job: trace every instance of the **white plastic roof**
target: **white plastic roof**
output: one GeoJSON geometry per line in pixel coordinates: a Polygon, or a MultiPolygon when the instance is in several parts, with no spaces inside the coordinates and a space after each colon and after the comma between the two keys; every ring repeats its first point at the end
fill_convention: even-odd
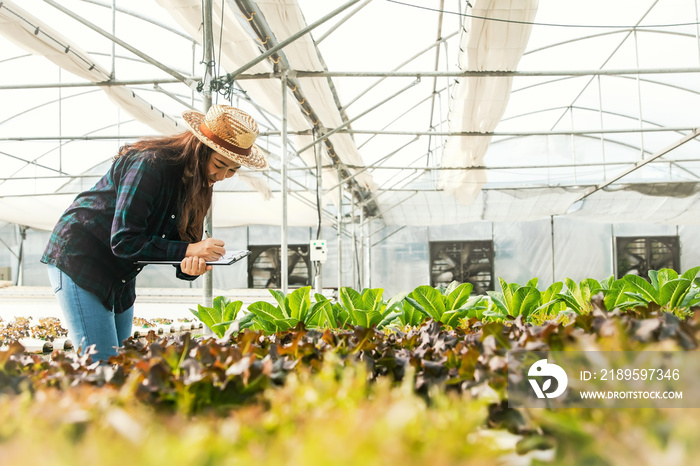
{"type": "MultiPolygon", "coordinates": [[[[575,2],[558,0],[267,0],[212,0],[214,80],[233,91],[213,93],[213,103],[231,103],[253,114],[261,126],[259,145],[269,153],[271,170],[244,173],[216,186],[213,217],[215,226],[281,223],[282,143],[283,122],[288,136],[288,225],[317,225],[316,154],[322,153],[322,219],[331,225],[339,206],[338,186],[343,185],[343,216],[351,216],[353,206],[389,225],[437,225],[478,221],[525,221],[557,215],[607,222],[698,223],[700,156],[696,130],[700,114],[700,31],[698,0],[632,0],[575,2]],[[282,74],[287,70],[286,115],[283,119],[282,74]],[[282,43],[282,48],[261,61],[259,56],[282,43]],[[296,34],[312,25],[308,34],[296,34]]],[[[78,191],[89,188],[105,171],[119,146],[137,137],[182,131],[181,111],[205,107],[198,89],[204,75],[202,0],[121,0],[114,3],[104,0],[17,0],[0,2],[0,221],[49,230],[78,191]]]]}

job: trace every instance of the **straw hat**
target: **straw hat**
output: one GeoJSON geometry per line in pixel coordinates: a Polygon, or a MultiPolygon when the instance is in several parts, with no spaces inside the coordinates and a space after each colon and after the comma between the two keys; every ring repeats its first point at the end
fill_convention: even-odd
{"type": "Polygon", "coordinates": [[[197,138],[220,154],[235,162],[250,168],[257,169],[267,168],[268,163],[261,149],[254,144],[258,134],[258,126],[252,117],[246,113],[234,107],[223,105],[212,105],[205,115],[195,111],[187,111],[182,114],[184,121],[197,138]]]}

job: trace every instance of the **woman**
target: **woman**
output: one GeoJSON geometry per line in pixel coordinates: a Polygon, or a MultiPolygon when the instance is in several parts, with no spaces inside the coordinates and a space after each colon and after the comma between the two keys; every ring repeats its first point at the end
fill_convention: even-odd
{"type": "Polygon", "coordinates": [[[262,152],[254,143],[258,133],[257,124],[248,114],[230,106],[214,105],[207,113],[185,112],[183,117],[190,131],[173,136],[140,140],[121,148],[108,172],[93,188],[78,195],[72,205],[63,214],[54,229],[41,261],[48,264],[50,281],[56,294],[75,348],[97,345],[95,359],[106,360],[131,333],[135,295],[135,278],[143,267],[136,264],[138,260],[179,260],[176,277],[191,281],[212,268],[205,262],[219,259],[225,252],[224,241],[212,238],[202,240],[204,218],[211,204],[213,183],[233,176],[241,165],[256,169],[266,168],[267,162],[262,152]]]}

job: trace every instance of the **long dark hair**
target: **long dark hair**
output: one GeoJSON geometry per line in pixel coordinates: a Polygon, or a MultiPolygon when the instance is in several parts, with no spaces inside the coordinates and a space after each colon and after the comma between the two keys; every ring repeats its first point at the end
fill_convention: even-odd
{"type": "Polygon", "coordinates": [[[207,169],[213,151],[189,131],[175,135],[163,137],[145,138],[121,147],[115,160],[120,157],[132,155],[138,152],[152,151],[155,157],[183,167],[183,188],[181,200],[181,212],[178,224],[178,231],[181,239],[190,242],[196,242],[201,240],[203,231],[203,224],[207,211],[211,205],[213,189],[209,184],[207,169]]]}

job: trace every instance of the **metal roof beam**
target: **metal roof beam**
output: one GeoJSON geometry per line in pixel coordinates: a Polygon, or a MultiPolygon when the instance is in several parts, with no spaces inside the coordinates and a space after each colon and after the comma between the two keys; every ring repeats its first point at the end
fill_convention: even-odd
{"type": "MultiPolygon", "coordinates": [[[[512,71],[433,71],[345,72],[289,70],[290,77],[302,78],[331,77],[387,77],[410,78],[435,77],[506,77],[510,76],[517,77],[596,76],[615,76],[661,74],[687,74],[700,73],[700,67],[689,67],[685,68],[652,68],[596,70],[512,71]]],[[[145,80],[131,80],[92,82],[33,84],[0,85],[0,90],[82,87],[99,86],[110,86],[179,83],[181,79],[147,79],[145,80]]],[[[242,74],[237,76],[235,80],[254,79],[281,79],[281,73],[273,72],[272,73],[242,74]]],[[[192,81],[202,80],[202,77],[191,77],[192,81]]]]}
{"type": "MultiPolygon", "coordinates": [[[[153,19],[140,14],[137,12],[114,5],[115,11],[131,16],[148,23],[152,24],[169,32],[179,36],[184,39],[193,43],[197,42],[187,34],[177,29],[171,27],[162,23],[158,22],[153,19]]],[[[113,5],[94,0],[80,0],[83,2],[93,4],[105,8],[112,9],[113,5]]]]}
{"type": "MultiPolygon", "coordinates": [[[[460,167],[409,167],[387,166],[371,166],[367,167],[355,166],[350,166],[347,168],[368,169],[372,171],[382,170],[403,171],[409,170],[413,172],[418,171],[423,172],[448,170],[484,170],[488,171],[509,170],[547,169],[554,168],[590,168],[595,167],[628,165],[635,162],[600,162],[596,163],[570,164],[543,165],[521,166],[476,166],[464,168],[460,167]]],[[[0,182],[5,181],[46,179],[70,179],[93,178],[100,178],[103,174],[89,174],[73,175],[65,174],[63,175],[53,175],[9,177],[0,178],[0,182]]],[[[653,160],[648,164],[672,164],[682,170],[686,171],[695,177],[699,176],[680,165],[684,163],[700,163],[700,159],[696,158],[692,159],[672,160],[653,160]]],[[[289,168],[288,171],[308,171],[308,167],[300,167],[298,168],[289,168]]],[[[0,152],[0,156],[5,155],[14,158],[19,158],[14,156],[0,152]]],[[[59,171],[48,167],[41,167],[54,171],[59,171]]],[[[273,181],[280,183],[275,178],[269,178],[273,181]]],[[[332,168],[329,166],[325,166],[321,168],[332,168]]],[[[279,174],[279,170],[272,170],[279,174]]]]}
{"type": "MultiPolygon", "coordinates": [[[[438,40],[432,44],[400,64],[391,71],[396,72],[405,66],[429,51],[446,41],[455,36],[458,32],[455,32],[443,38],[438,40]]],[[[379,79],[373,83],[363,91],[343,106],[344,110],[351,106],[355,102],[387,78],[389,76],[384,76],[379,79]]]]}
{"type": "MultiPolygon", "coordinates": [[[[290,75],[300,78],[331,77],[397,77],[402,78],[443,77],[532,77],[575,76],[605,76],[628,75],[669,74],[700,73],[700,67],[684,67],[682,68],[642,68],[575,70],[510,71],[494,70],[422,71],[320,71],[289,70],[290,75]]],[[[268,73],[242,74],[236,76],[236,80],[253,79],[278,79],[282,74],[275,72],[268,73]]]]}
{"type": "Polygon", "coordinates": [[[632,167],[620,174],[605,182],[598,185],[592,190],[582,196],[573,203],[579,202],[600,190],[612,184],[631,173],[659,158],[674,150],[680,146],[694,139],[700,135],[700,129],[696,129],[690,134],[671,145],[654,154],[653,156],[638,162],[632,167]]]}
{"type": "Polygon", "coordinates": [[[184,83],[189,86],[196,82],[190,77],[186,77],[155,59],[142,52],[138,49],[128,44],[112,34],[104,30],[65,7],[52,0],[42,0],[45,2],[89,28],[129,51],[154,66],[172,76],[179,81],[184,83]]]}
{"type": "Polygon", "coordinates": [[[243,72],[247,70],[270,57],[288,45],[311,31],[353,5],[359,2],[361,0],[351,0],[344,4],[305,28],[304,28],[252,60],[226,76],[232,79],[239,79],[243,72]]]}
{"type": "Polygon", "coordinates": [[[360,5],[359,5],[344,17],[316,40],[315,42],[317,46],[331,34],[368,4],[373,0],[366,0],[360,5]]]}
{"type": "MultiPolygon", "coordinates": [[[[374,215],[378,209],[371,201],[371,193],[361,188],[347,171],[344,164],[336,152],[333,143],[328,139],[326,131],[321,120],[305,96],[297,79],[286,72],[290,67],[290,63],[281,49],[281,44],[288,41],[278,43],[274,32],[255,3],[250,0],[228,0],[235,3],[238,8],[246,17],[250,17],[249,23],[252,31],[266,48],[270,51],[277,49],[278,51],[269,55],[273,61],[275,70],[281,70],[284,74],[283,80],[294,96],[310,122],[322,135],[311,144],[296,153],[302,152],[320,142],[325,145],[327,154],[334,163],[339,177],[348,179],[349,189],[362,201],[370,199],[369,211],[374,215]]],[[[338,106],[338,110],[344,122],[342,128],[351,123],[340,107],[336,92],[329,77],[329,86],[338,106]]],[[[230,80],[235,73],[226,75],[225,79],[230,80]]],[[[315,48],[321,62],[323,61],[319,51],[315,48]]]]}
{"type": "MultiPolygon", "coordinates": [[[[533,136],[559,136],[605,134],[649,133],[670,132],[684,132],[695,131],[694,127],[664,127],[660,128],[638,128],[616,129],[598,129],[571,131],[525,131],[519,132],[515,131],[491,132],[450,132],[430,131],[366,130],[340,129],[332,133],[370,134],[400,136],[462,136],[466,137],[485,136],[493,137],[504,136],[514,136],[518,137],[533,136]]],[[[104,135],[88,136],[82,135],[80,136],[16,136],[0,137],[0,141],[63,140],[101,140],[124,139],[136,139],[150,135],[104,135]]],[[[280,135],[278,131],[260,132],[260,137],[266,137],[280,135]]],[[[296,132],[288,132],[288,134],[309,134],[305,130],[296,132]]],[[[314,146],[309,144],[304,150],[314,146]]]]}

